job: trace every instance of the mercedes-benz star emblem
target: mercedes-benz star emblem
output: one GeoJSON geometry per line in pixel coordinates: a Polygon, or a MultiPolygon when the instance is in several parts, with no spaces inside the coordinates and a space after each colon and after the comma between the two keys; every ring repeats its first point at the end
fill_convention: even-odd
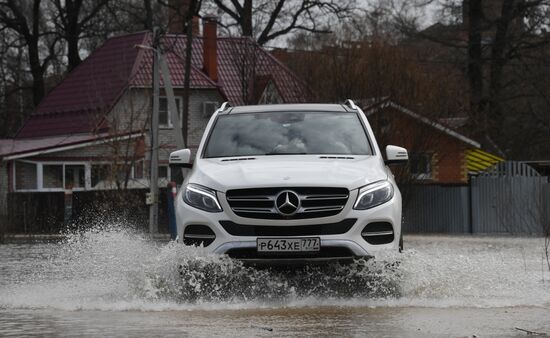
{"type": "Polygon", "coordinates": [[[286,216],[290,216],[296,213],[300,207],[300,200],[298,196],[294,191],[286,190],[279,193],[276,198],[275,205],[277,210],[281,215],[286,216]]]}

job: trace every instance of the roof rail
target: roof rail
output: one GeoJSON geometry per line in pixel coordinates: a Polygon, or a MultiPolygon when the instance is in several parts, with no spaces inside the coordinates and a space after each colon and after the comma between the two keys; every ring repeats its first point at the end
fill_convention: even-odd
{"type": "Polygon", "coordinates": [[[347,99],[344,103],[344,105],[347,105],[349,107],[353,110],[357,110],[358,108],[354,102],[350,99],[347,99]]]}
{"type": "Polygon", "coordinates": [[[224,111],[226,109],[230,107],[232,107],[230,103],[228,101],[224,101],[226,102],[223,102],[219,109],[220,111],[224,111]]]}

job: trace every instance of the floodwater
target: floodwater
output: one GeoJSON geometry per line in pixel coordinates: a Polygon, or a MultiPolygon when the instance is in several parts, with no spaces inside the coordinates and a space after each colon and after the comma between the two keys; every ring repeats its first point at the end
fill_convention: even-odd
{"type": "Polygon", "coordinates": [[[264,336],[268,337],[295,336],[448,337],[524,336],[540,333],[550,334],[550,274],[543,255],[544,240],[540,238],[510,238],[426,236],[405,236],[405,253],[380,254],[376,259],[343,266],[310,267],[285,271],[257,270],[224,257],[209,255],[196,248],[186,248],[176,243],[155,243],[121,226],[111,226],[71,235],[62,243],[0,244],[0,336],[166,336],[264,336]]]}

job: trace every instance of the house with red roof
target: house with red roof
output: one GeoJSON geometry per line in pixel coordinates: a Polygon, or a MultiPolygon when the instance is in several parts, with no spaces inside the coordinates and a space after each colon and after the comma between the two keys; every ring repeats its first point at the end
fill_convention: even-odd
{"type": "MultiPolygon", "coordinates": [[[[152,73],[153,51],[136,47],[136,45],[152,46],[152,33],[139,32],[110,38],[50,91],[32,113],[13,139],[0,140],[0,200],[5,208],[5,197],[8,192],[50,191],[104,189],[123,186],[129,188],[148,187],[146,178],[149,166],[150,120],[152,109],[152,73]]],[[[294,103],[311,101],[313,96],[306,84],[268,52],[260,47],[250,37],[217,37],[217,21],[206,19],[203,24],[203,36],[195,36],[192,42],[193,48],[191,64],[189,113],[187,126],[171,126],[170,114],[181,114],[184,83],[184,68],[186,37],[180,34],[165,34],[159,41],[167,60],[178,108],[177,112],[169,111],[161,79],[159,176],[169,179],[168,154],[175,149],[174,128],[184,128],[187,135],[186,145],[193,150],[197,148],[204,129],[212,113],[226,100],[235,105],[271,103],[294,103]]]]}
{"type": "Polygon", "coordinates": [[[500,157],[483,150],[481,144],[470,137],[465,129],[468,117],[442,118],[424,111],[420,113],[414,110],[388,98],[380,100],[366,100],[362,103],[363,109],[377,137],[377,141],[382,149],[388,144],[397,144],[406,148],[409,152],[409,162],[407,167],[394,168],[399,181],[419,184],[462,185],[468,184],[470,175],[475,175],[505,160],[500,157]]]}

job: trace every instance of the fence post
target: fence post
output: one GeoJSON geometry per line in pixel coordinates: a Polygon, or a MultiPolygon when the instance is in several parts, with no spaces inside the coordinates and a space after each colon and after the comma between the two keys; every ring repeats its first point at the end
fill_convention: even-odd
{"type": "Polygon", "coordinates": [[[167,193],[168,195],[167,202],[169,225],[170,238],[174,241],[177,237],[177,228],[175,212],[175,208],[177,192],[176,183],[171,181],[168,185],[167,193]]]}
{"type": "Polygon", "coordinates": [[[65,189],[64,193],[64,225],[68,224],[72,217],[72,204],[73,193],[72,189],[65,189]]]}
{"type": "Polygon", "coordinates": [[[468,217],[466,221],[467,221],[468,225],[468,232],[471,234],[475,233],[474,232],[473,221],[474,221],[473,216],[473,210],[474,206],[472,197],[473,181],[477,178],[469,173],[469,180],[467,188],[468,190],[467,199],[468,217]]]}

